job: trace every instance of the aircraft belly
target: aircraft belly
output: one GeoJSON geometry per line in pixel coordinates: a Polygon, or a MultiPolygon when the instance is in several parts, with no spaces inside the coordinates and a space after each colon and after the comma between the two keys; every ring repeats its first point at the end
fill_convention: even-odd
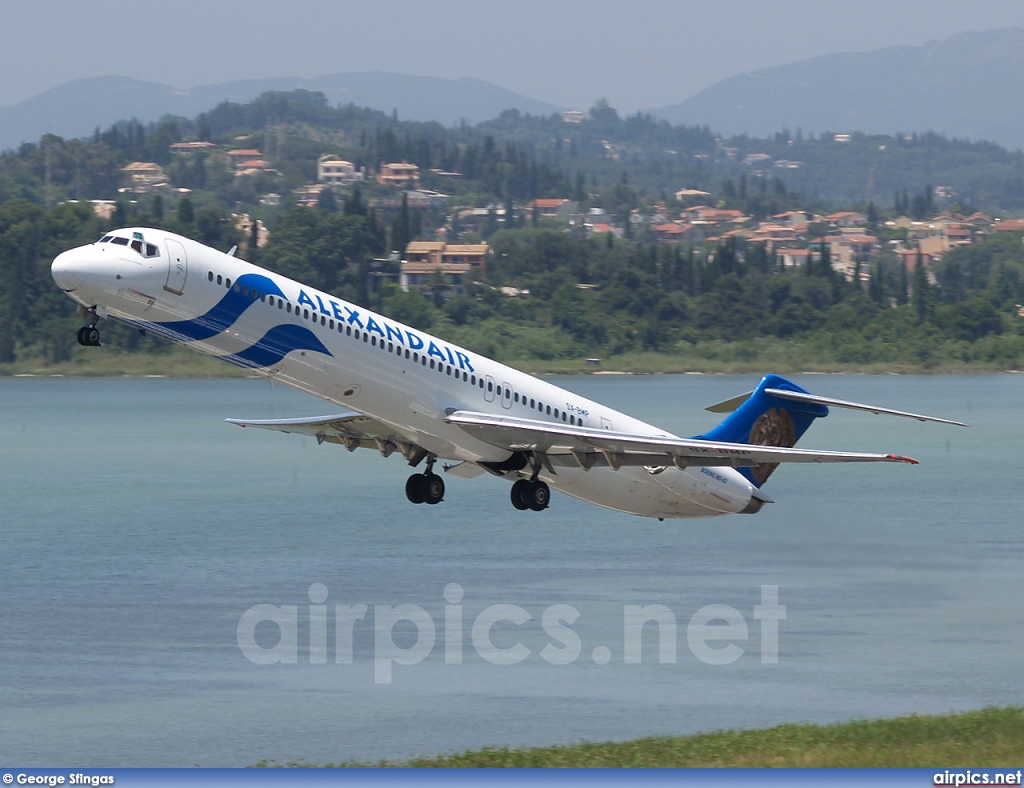
{"type": "Polygon", "coordinates": [[[617,511],[647,517],[672,518],[704,518],[725,513],[686,499],[654,481],[644,468],[623,468],[617,471],[606,468],[596,468],[585,472],[580,469],[559,468],[557,475],[541,474],[541,478],[553,488],[578,499],[617,511]]]}

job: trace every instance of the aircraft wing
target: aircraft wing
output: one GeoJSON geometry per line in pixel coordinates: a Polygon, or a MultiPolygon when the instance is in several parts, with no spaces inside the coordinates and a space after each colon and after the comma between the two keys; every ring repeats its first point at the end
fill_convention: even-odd
{"type": "Polygon", "coordinates": [[[858,462],[901,462],[917,464],[913,459],[892,454],[862,453],[814,450],[711,441],[667,435],[649,436],[467,411],[453,411],[445,418],[448,423],[457,425],[477,439],[509,451],[533,451],[544,455],[552,464],[578,466],[587,469],[597,466],[609,466],[616,470],[622,466],[712,466],[753,467],[764,464],[786,462],[813,463],[858,462]]]}
{"type": "Polygon", "coordinates": [[[426,453],[419,447],[409,443],[390,426],[359,413],[349,412],[334,415],[273,420],[251,420],[227,419],[226,422],[243,427],[252,427],[315,437],[319,443],[333,443],[343,445],[350,451],[360,448],[376,448],[387,458],[397,448],[410,461],[417,456],[421,459],[426,453]]]}

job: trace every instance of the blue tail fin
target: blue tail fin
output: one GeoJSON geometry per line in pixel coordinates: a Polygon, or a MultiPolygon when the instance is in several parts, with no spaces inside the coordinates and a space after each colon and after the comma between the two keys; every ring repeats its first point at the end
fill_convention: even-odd
{"type": "MultiPolygon", "coordinates": [[[[751,394],[722,422],[712,430],[696,437],[703,440],[771,446],[793,447],[806,431],[814,420],[828,415],[828,408],[821,404],[799,402],[788,400],[766,393],[764,389],[778,389],[806,393],[805,389],[777,375],[766,375],[751,394]]],[[[756,486],[760,487],[777,467],[777,463],[737,469],[756,486]]]]}

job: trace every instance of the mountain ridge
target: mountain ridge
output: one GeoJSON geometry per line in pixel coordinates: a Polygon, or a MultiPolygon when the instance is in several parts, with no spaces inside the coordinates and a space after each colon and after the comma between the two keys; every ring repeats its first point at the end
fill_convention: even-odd
{"type": "Polygon", "coordinates": [[[122,76],[88,77],[69,81],[16,104],[0,107],[0,150],[14,148],[24,142],[34,142],[49,132],[67,138],[86,137],[98,127],[105,128],[121,120],[135,118],[146,124],[168,114],[192,118],[226,100],[237,102],[248,102],[267,90],[293,90],[299,88],[323,92],[331,104],[351,103],[387,112],[396,111],[401,119],[439,122],[448,126],[464,121],[473,124],[493,118],[505,110],[515,108],[524,113],[549,114],[563,108],[520,95],[483,80],[467,77],[456,79],[414,76],[375,71],[324,75],[312,78],[290,77],[239,80],[184,89],[122,76]]]}
{"type": "Polygon", "coordinates": [[[923,132],[932,131],[953,137],[992,141],[1011,148],[1024,148],[1024,28],[962,33],[918,46],[897,46],[866,52],[848,52],[825,55],[731,76],[674,105],[646,110],[652,115],[676,124],[705,124],[724,136],[739,134],[764,137],[783,129],[808,133],[861,131],[866,133],[923,132]]]}

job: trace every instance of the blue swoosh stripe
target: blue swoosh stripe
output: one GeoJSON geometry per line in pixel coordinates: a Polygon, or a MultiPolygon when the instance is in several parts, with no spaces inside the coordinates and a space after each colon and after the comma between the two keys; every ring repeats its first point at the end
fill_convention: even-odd
{"type": "Polygon", "coordinates": [[[248,368],[266,368],[279,363],[288,353],[298,350],[309,350],[329,356],[333,355],[313,333],[305,327],[289,324],[281,324],[270,330],[255,344],[242,352],[218,358],[248,368]]]}
{"type": "Polygon", "coordinates": [[[243,274],[217,304],[205,314],[189,320],[158,323],[154,324],[155,329],[166,331],[183,340],[199,341],[208,339],[221,333],[234,324],[254,302],[251,292],[260,292],[285,298],[284,294],[273,280],[260,274],[243,274]],[[242,286],[249,287],[250,295],[246,296],[241,291],[242,286]]]}

